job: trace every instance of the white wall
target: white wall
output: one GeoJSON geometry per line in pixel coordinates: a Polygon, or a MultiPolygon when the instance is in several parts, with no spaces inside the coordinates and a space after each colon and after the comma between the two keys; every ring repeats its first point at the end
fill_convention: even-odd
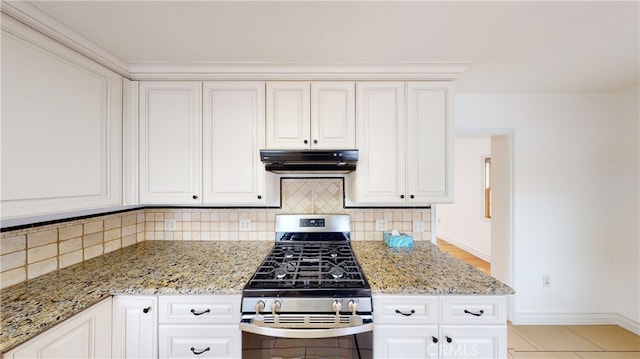
{"type": "Polygon", "coordinates": [[[454,165],[454,183],[455,203],[437,205],[436,215],[437,219],[437,237],[457,246],[486,261],[491,261],[491,221],[484,218],[484,158],[491,155],[491,140],[489,136],[479,136],[465,135],[456,137],[454,143],[455,150],[454,165]]]}
{"type": "Polygon", "coordinates": [[[637,309],[639,284],[637,266],[638,258],[638,165],[637,96],[616,94],[465,94],[456,96],[456,129],[513,129],[513,239],[513,286],[515,291],[513,323],[592,322],[610,322],[619,313],[635,331],[640,321],[637,309]],[[542,288],[542,275],[550,275],[551,288],[542,288]],[[634,155],[622,156],[628,147],[637,149],[634,155]],[[621,255],[623,248],[636,248],[621,255]]]}
{"type": "Polygon", "coordinates": [[[614,141],[611,148],[609,170],[615,174],[609,192],[612,197],[609,207],[615,207],[615,211],[609,216],[610,224],[610,233],[606,239],[609,248],[607,259],[612,272],[609,293],[612,293],[613,305],[614,310],[627,318],[635,318],[636,323],[640,317],[640,209],[640,193],[639,189],[640,177],[640,151],[638,138],[640,129],[640,113],[638,101],[640,94],[639,88],[617,93],[613,105],[616,112],[613,128],[614,141]],[[620,288],[628,288],[622,294],[618,295],[620,288]]]}

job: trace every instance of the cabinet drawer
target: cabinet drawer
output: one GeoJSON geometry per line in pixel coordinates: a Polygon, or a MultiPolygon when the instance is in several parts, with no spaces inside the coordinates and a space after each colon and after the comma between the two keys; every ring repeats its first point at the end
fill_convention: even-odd
{"type": "Polygon", "coordinates": [[[446,297],[441,297],[440,307],[441,309],[441,324],[506,324],[507,314],[506,296],[454,296],[446,297]]]}
{"type": "Polygon", "coordinates": [[[159,296],[159,324],[233,324],[238,325],[240,318],[240,309],[241,297],[236,295],[222,296],[159,296]]]}
{"type": "Polygon", "coordinates": [[[236,325],[159,325],[159,358],[239,358],[241,355],[241,334],[237,322],[236,325]]]}
{"type": "Polygon", "coordinates": [[[438,324],[438,298],[429,296],[381,296],[373,296],[373,307],[374,323],[379,324],[438,324]]]}

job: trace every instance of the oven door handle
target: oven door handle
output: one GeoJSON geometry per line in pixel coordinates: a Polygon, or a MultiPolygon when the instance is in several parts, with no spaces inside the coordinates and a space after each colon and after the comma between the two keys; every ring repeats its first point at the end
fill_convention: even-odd
{"type": "Polygon", "coordinates": [[[316,329],[296,329],[280,328],[264,326],[260,326],[244,322],[240,322],[240,327],[241,331],[249,332],[255,334],[280,338],[296,338],[301,339],[326,338],[351,335],[356,334],[373,331],[373,323],[371,322],[360,325],[338,328],[316,329]]]}

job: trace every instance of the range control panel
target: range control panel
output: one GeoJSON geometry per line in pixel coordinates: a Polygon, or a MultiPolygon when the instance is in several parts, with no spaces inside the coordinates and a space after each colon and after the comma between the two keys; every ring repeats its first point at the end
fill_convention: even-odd
{"type": "Polygon", "coordinates": [[[307,218],[303,219],[300,219],[300,227],[325,227],[325,219],[323,218],[307,218]]]}

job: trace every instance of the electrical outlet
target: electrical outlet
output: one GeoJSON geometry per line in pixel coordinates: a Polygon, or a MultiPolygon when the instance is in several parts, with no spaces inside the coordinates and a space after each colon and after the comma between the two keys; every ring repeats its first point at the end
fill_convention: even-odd
{"type": "Polygon", "coordinates": [[[164,222],[164,230],[167,231],[175,231],[176,229],[176,220],[174,219],[165,219],[164,222]]]}
{"type": "Polygon", "coordinates": [[[550,276],[548,275],[544,275],[542,278],[542,286],[546,288],[551,286],[550,281],[550,276]]]}
{"type": "Polygon", "coordinates": [[[381,220],[376,220],[375,226],[375,230],[378,231],[382,231],[387,230],[387,220],[383,219],[379,219],[381,220]]]}
{"type": "Polygon", "coordinates": [[[239,222],[239,230],[242,231],[249,231],[251,228],[251,220],[247,219],[241,219],[239,222]]]}
{"type": "Polygon", "coordinates": [[[413,221],[413,232],[424,232],[424,222],[422,221],[413,221]]]}

